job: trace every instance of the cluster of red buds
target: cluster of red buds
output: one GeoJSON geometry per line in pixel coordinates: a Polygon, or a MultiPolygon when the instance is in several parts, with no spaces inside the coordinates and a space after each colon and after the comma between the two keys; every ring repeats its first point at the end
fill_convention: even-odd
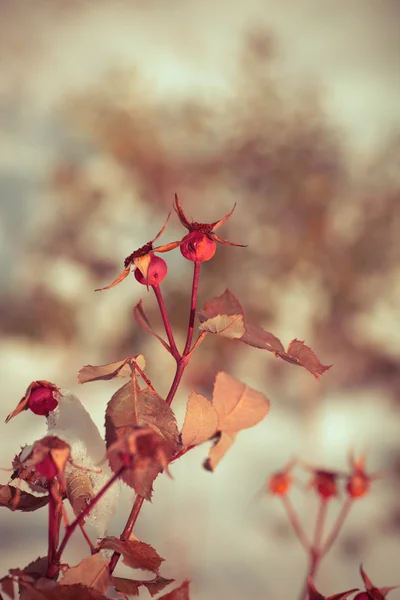
{"type": "Polygon", "coordinates": [[[109,285],[96,291],[109,289],[117,285],[129,275],[132,267],[136,280],[143,285],[150,286],[159,285],[167,275],[168,267],[164,259],[156,255],[156,253],[164,253],[179,247],[183,257],[190,261],[199,263],[210,260],[216,252],[216,242],[227,245],[245,247],[241,245],[232,243],[219,237],[215,232],[231,215],[235,207],[226,215],[218,221],[211,223],[190,222],[185,215],[176,193],[174,207],[182,225],[189,231],[181,240],[154,247],[154,242],[161,236],[165,229],[170,215],[157,235],[149,242],[129,255],[124,262],[124,271],[109,285]]]}

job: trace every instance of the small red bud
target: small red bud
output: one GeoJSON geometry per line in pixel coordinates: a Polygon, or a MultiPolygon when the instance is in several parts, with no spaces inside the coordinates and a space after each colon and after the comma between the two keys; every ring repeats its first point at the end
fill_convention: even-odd
{"type": "Polygon", "coordinates": [[[273,474],[270,478],[267,483],[269,492],[275,495],[283,496],[287,494],[290,488],[292,481],[292,475],[288,472],[280,472],[273,474]]]}
{"type": "Polygon", "coordinates": [[[41,461],[35,465],[35,468],[38,473],[43,476],[48,480],[52,480],[58,473],[58,470],[56,465],[52,459],[50,455],[47,456],[41,461]]]}
{"type": "Polygon", "coordinates": [[[160,257],[152,255],[148,269],[148,273],[147,282],[139,268],[136,268],[134,272],[135,277],[138,282],[144,285],[148,285],[150,286],[159,284],[166,277],[168,269],[167,263],[160,257]]]}
{"type": "Polygon", "coordinates": [[[353,498],[359,498],[365,495],[369,492],[370,486],[370,478],[362,473],[353,473],[348,479],[346,486],[347,493],[353,498]]]}
{"type": "Polygon", "coordinates": [[[336,473],[322,470],[318,470],[314,472],[314,479],[312,485],[316,490],[320,497],[326,500],[332,497],[337,496],[337,482],[336,484],[337,475],[336,473]]]}
{"type": "Polygon", "coordinates": [[[206,234],[199,231],[192,231],[184,237],[180,249],[183,256],[188,260],[196,262],[201,262],[210,260],[214,255],[216,251],[216,242],[206,234]]]}
{"type": "Polygon", "coordinates": [[[44,416],[48,416],[48,414],[58,406],[58,402],[54,396],[54,389],[47,387],[42,386],[33,389],[30,394],[28,402],[28,408],[34,413],[38,415],[44,416]]]}

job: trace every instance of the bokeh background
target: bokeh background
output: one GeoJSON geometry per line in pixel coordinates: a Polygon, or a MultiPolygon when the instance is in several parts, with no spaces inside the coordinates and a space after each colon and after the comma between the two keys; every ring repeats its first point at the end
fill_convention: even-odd
{"type": "MultiPolygon", "coordinates": [[[[135,533],[165,556],[164,576],[192,579],[193,600],[297,598],[308,563],[277,499],[268,496],[253,500],[268,476],[295,455],[320,467],[345,470],[349,448],[366,452],[369,469],[386,471],[386,477],[374,485],[371,495],[354,506],[340,538],[317,575],[317,586],[327,595],[360,585],[358,569],[360,562],[378,585],[399,584],[400,476],[400,207],[400,4],[395,0],[334,2],[330,0],[236,1],[180,1],[0,0],[0,358],[2,421],[34,379],[47,379],[76,392],[102,429],[104,408],[116,387],[112,381],[78,386],[76,375],[82,364],[105,364],[142,351],[147,358],[148,374],[161,395],[169,389],[173,363],[134,322],[131,309],[142,297],[151,320],[160,324],[153,297],[132,278],[110,291],[95,294],[93,290],[110,282],[121,269],[124,257],[156,235],[178,192],[187,213],[199,222],[216,220],[238,205],[220,235],[249,248],[219,247],[215,259],[203,267],[199,303],[230,288],[245,306],[247,319],[273,332],[286,344],[295,337],[305,340],[332,369],[318,384],[309,373],[260,351],[222,340],[207,340],[199,349],[174,403],[181,423],[190,388],[210,395],[216,371],[223,369],[269,395],[271,414],[255,429],[243,432],[213,475],[201,469],[206,447],[195,450],[171,468],[175,479],[157,478],[153,504],[144,506],[135,533]]],[[[0,511],[0,571],[26,564],[46,551],[46,510],[24,515],[0,511]]],[[[170,272],[163,291],[179,341],[184,339],[190,290],[190,268],[177,251],[167,256],[170,272]]],[[[0,466],[7,468],[19,447],[44,433],[44,422],[25,412],[0,429],[0,466]]],[[[293,499],[307,530],[312,530],[316,505],[312,495],[298,492],[293,499]]],[[[133,496],[126,488],[109,532],[118,536],[133,496]]],[[[65,556],[73,565],[86,550],[78,536],[65,556]]],[[[178,239],[182,233],[174,214],[162,240],[178,239]]],[[[332,503],[332,519],[341,502],[332,503]]]]}

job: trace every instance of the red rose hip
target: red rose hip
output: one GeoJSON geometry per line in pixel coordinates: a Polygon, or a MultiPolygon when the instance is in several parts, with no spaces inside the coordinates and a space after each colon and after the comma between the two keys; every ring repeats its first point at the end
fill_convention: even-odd
{"type": "Polygon", "coordinates": [[[216,242],[206,234],[199,231],[192,231],[184,237],[180,249],[183,256],[188,260],[196,262],[201,262],[210,260],[214,255],[216,251],[216,242]]]}
{"type": "Polygon", "coordinates": [[[58,403],[54,396],[54,389],[49,388],[47,387],[42,386],[35,388],[31,391],[28,402],[28,408],[37,415],[46,416],[57,407],[58,403]]]}
{"type": "Polygon", "coordinates": [[[153,255],[151,258],[150,263],[148,269],[147,278],[147,282],[139,268],[136,268],[134,272],[135,277],[138,282],[144,285],[148,285],[153,286],[158,284],[167,276],[168,267],[165,261],[160,257],[153,255]]]}

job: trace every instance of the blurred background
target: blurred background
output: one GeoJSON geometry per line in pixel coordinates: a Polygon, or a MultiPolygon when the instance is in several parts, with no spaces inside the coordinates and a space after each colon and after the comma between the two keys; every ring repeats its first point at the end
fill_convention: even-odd
{"type": "MultiPolygon", "coordinates": [[[[142,352],[147,359],[148,375],[161,395],[168,391],[174,364],[153,339],[137,328],[131,308],[142,298],[151,321],[160,325],[153,297],[131,277],[112,290],[94,294],[94,289],[109,284],[122,269],[124,258],[155,236],[171,208],[177,191],[187,215],[197,221],[217,221],[237,203],[235,212],[220,232],[221,236],[249,248],[219,246],[215,258],[203,268],[199,304],[229,288],[243,303],[248,321],[270,330],[286,344],[295,337],[305,340],[332,370],[317,383],[307,371],[277,360],[273,355],[224,340],[206,339],[191,364],[174,404],[180,424],[191,387],[210,397],[215,373],[224,369],[270,397],[271,414],[252,431],[243,431],[213,475],[201,469],[208,448],[199,447],[172,467],[173,480],[159,476],[152,505],[146,504],[134,532],[166,558],[164,576],[191,579],[193,600],[297,598],[308,563],[277,499],[269,496],[253,500],[268,476],[295,455],[321,468],[346,470],[349,449],[367,452],[367,468],[388,473],[352,511],[342,533],[315,580],[326,596],[361,584],[357,569],[361,562],[376,585],[399,584],[400,480],[400,169],[400,5],[396,0],[335,2],[330,0],[236,1],[182,1],[0,0],[0,370],[3,392],[0,431],[0,464],[6,469],[20,446],[44,434],[44,422],[26,411],[5,426],[4,419],[34,379],[46,379],[77,394],[103,431],[104,408],[117,386],[111,381],[78,386],[77,371],[85,364],[103,364],[142,352]]],[[[46,510],[23,514],[0,511],[0,574],[46,554],[46,510]]],[[[164,287],[167,306],[180,343],[185,339],[192,270],[177,251],[166,256],[170,271],[164,287]]],[[[308,532],[313,528],[316,504],[311,494],[296,493],[293,501],[308,532]]],[[[125,489],[109,533],[119,535],[132,499],[132,491],[125,489]]],[[[85,555],[86,550],[78,535],[65,556],[72,565],[85,555]]],[[[180,238],[183,232],[174,213],[160,243],[180,238]]],[[[340,500],[332,502],[332,520],[340,505],[340,500]]]]}

